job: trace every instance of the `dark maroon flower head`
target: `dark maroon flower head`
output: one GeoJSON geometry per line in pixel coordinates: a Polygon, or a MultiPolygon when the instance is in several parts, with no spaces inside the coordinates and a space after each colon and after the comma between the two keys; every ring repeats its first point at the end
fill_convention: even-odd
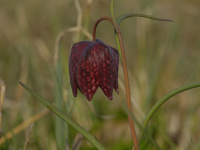
{"type": "Polygon", "coordinates": [[[98,88],[99,87],[100,87],[106,96],[111,100],[113,99],[112,94],[113,96],[113,88],[115,89],[117,93],[119,93],[118,88],[118,72],[119,60],[118,51],[112,47],[109,46],[105,44],[101,41],[102,40],[97,39],[94,42],[84,41],[74,44],[71,51],[69,62],[69,68],[70,80],[73,93],[73,94],[76,98],[77,94],[77,88],[84,94],[89,101],[91,101],[94,94],[98,88]]]}

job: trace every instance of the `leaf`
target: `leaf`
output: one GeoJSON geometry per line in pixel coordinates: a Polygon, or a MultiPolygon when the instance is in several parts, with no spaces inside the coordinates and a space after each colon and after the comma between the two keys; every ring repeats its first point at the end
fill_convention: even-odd
{"type": "MultiPolygon", "coordinates": [[[[153,20],[162,21],[167,21],[174,22],[172,20],[164,19],[160,18],[147,15],[143,14],[133,13],[129,13],[127,14],[121,15],[121,16],[116,19],[118,20],[116,20],[118,25],[120,25],[121,22],[125,19],[131,17],[141,17],[148,18],[153,20]]],[[[117,44],[117,48],[118,48],[121,60],[122,60],[121,50],[119,42],[119,39],[117,34],[115,30],[115,39],[117,44]]]]}
{"type": "MultiPolygon", "coordinates": [[[[63,80],[62,65],[60,55],[61,57],[61,50],[59,46],[58,57],[58,58],[56,62],[55,69],[55,103],[58,109],[59,109],[64,112],[64,113],[68,115],[67,110],[65,110],[63,106],[62,107],[63,101],[63,95],[62,91],[63,84],[63,80]]],[[[69,133],[70,133],[68,129],[68,124],[64,123],[62,119],[57,116],[55,118],[55,135],[56,139],[57,149],[61,150],[65,150],[66,148],[66,140],[69,141],[69,133]]]]}
{"type": "Polygon", "coordinates": [[[164,19],[152,16],[144,14],[132,13],[127,13],[129,14],[124,14],[117,18],[117,21],[118,25],[125,19],[131,17],[141,17],[148,18],[153,20],[162,21],[166,21],[173,22],[173,21],[168,19],[164,19]]]}
{"type": "Polygon", "coordinates": [[[38,94],[23,84],[24,83],[19,82],[27,91],[37,99],[44,105],[48,108],[58,116],[70,125],[81,134],[93,145],[99,150],[105,150],[105,149],[92,135],[79,125],[70,118],[67,116],[57,108],[38,94]]]}
{"type": "MultiPolygon", "coordinates": [[[[158,101],[152,108],[147,115],[144,121],[143,126],[142,125],[144,132],[145,130],[145,129],[149,121],[153,115],[158,109],[161,105],[172,97],[180,93],[193,88],[200,87],[200,82],[198,83],[194,83],[183,86],[180,87],[171,91],[165,95],[160,99],[158,101]]],[[[142,130],[140,134],[140,140],[143,135],[144,133],[142,130]]]]}

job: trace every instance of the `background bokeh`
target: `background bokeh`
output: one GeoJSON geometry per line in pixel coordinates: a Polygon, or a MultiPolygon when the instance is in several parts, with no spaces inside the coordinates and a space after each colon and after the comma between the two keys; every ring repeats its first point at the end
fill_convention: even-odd
{"type": "MultiPolygon", "coordinates": [[[[105,148],[111,150],[122,149],[129,149],[132,143],[124,102],[125,98],[122,67],[120,65],[119,74],[119,96],[114,92],[114,100],[110,102],[99,88],[92,101],[88,102],[83,95],[79,92],[77,98],[73,98],[69,82],[68,64],[70,49],[73,43],[83,40],[90,40],[94,24],[97,19],[103,16],[110,16],[109,5],[109,0],[56,0],[39,0],[29,1],[0,0],[0,78],[5,81],[6,89],[1,121],[1,125],[3,133],[0,143],[0,148],[12,150],[13,149],[23,149],[27,139],[34,140],[29,145],[28,149],[33,150],[39,149],[52,150],[58,149],[57,146],[62,145],[69,146],[70,149],[94,149],[94,147],[77,133],[74,129],[66,125],[57,130],[55,115],[49,111],[18,84],[19,80],[51,102],[55,104],[57,78],[55,74],[56,54],[56,46],[59,46],[61,56],[62,88],[59,89],[63,96],[60,100],[63,105],[63,110],[75,121],[96,136],[105,148]],[[34,122],[34,126],[30,129],[29,138],[26,137],[28,126],[30,122],[34,122]],[[90,35],[86,34],[82,30],[78,30],[81,25],[90,35]],[[67,32],[69,28],[74,31],[67,32]],[[59,134],[64,132],[64,136],[59,134]],[[56,40],[59,36],[60,40],[56,40]]],[[[133,112],[137,120],[142,124],[143,120],[150,109],[154,105],[158,99],[171,90],[183,85],[200,81],[200,0],[128,0],[124,1],[120,0],[115,0],[115,13],[117,17],[125,13],[141,13],[173,20],[173,23],[169,22],[163,22],[142,18],[129,18],[123,21],[120,25],[125,45],[129,74],[133,107],[133,112]]],[[[163,105],[154,115],[149,124],[147,130],[153,137],[160,147],[165,150],[187,150],[191,149],[196,150],[200,150],[200,89],[198,88],[180,94],[172,98],[163,105]]],[[[107,44],[116,48],[113,29],[109,22],[104,21],[99,24],[97,31],[97,37],[107,44]]],[[[153,145],[144,139],[141,145],[141,149],[155,149],[153,145]]],[[[140,129],[136,126],[138,135],[140,129]]]]}

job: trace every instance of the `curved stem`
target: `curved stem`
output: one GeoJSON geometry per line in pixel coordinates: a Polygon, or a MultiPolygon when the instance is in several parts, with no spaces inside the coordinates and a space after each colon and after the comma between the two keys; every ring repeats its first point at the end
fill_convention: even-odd
{"type": "MultiPolygon", "coordinates": [[[[145,131],[145,129],[149,121],[153,115],[161,105],[172,97],[182,92],[193,88],[200,87],[200,83],[192,83],[194,84],[189,84],[178,88],[171,91],[165,95],[159,100],[158,101],[149,112],[146,117],[143,124],[143,131],[145,131]]],[[[143,132],[141,132],[140,136],[140,140],[142,138],[143,134],[143,132]]]]}
{"type": "Polygon", "coordinates": [[[96,30],[97,26],[101,21],[106,20],[108,21],[114,26],[112,19],[109,17],[105,17],[107,16],[103,17],[102,17],[98,19],[95,23],[94,27],[93,28],[93,41],[97,40],[96,39],[96,30]]]}
{"type": "MultiPolygon", "coordinates": [[[[120,54],[122,58],[123,69],[125,82],[126,96],[126,101],[129,112],[133,113],[132,112],[131,99],[130,93],[130,89],[128,73],[127,65],[126,61],[125,50],[121,33],[119,26],[118,26],[116,21],[115,18],[113,11],[113,0],[111,0],[111,13],[112,19],[109,17],[102,17],[97,20],[94,26],[93,31],[93,41],[97,40],[96,39],[96,30],[97,26],[101,21],[106,20],[110,22],[113,26],[117,34],[119,39],[119,43],[121,50],[121,54],[120,54]]],[[[128,113],[128,118],[131,131],[131,133],[134,145],[135,150],[139,150],[139,146],[137,138],[133,121],[131,116],[128,113]]]]}
{"type": "MultiPolygon", "coordinates": [[[[122,61],[123,65],[124,78],[125,82],[126,96],[126,101],[129,112],[133,113],[132,112],[131,99],[130,93],[130,89],[128,73],[127,65],[126,61],[125,50],[122,37],[120,28],[119,27],[116,21],[114,13],[113,6],[114,0],[111,0],[110,7],[110,8],[113,24],[119,39],[119,43],[121,48],[122,61]]],[[[135,150],[139,150],[139,146],[135,130],[134,123],[131,116],[129,115],[131,114],[128,114],[128,118],[131,131],[133,141],[135,150]]]]}

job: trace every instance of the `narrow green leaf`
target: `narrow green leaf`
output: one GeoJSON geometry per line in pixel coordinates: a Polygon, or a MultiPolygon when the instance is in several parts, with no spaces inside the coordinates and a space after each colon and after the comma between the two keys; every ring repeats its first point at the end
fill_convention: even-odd
{"type": "MultiPolygon", "coordinates": [[[[125,19],[131,17],[141,17],[148,18],[154,20],[161,21],[165,21],[174,22],[172,20],[164,19],[148,15],[135,13],[129,13],[127,14],[121,15],[121,16],[116,19],[118,20],[116,20],[118,25],[120,25],[121,22],[125,19]]],[[[120,56],[120,57],[122,61],[121,50],[118,37],[117,33],[115,31],[115,37],[116,41],[120,56]]]]}
{"type": "MultiPolygon", "coordinates": [[[[58,58],[55,67],[55,101],[56,107],[66,114],[68,115],[67,111],[64,108],[62,104],[63,104],[63,92],[62,94],[63,88],[63,74],[62,70],[61,55],[61,47],[59,46],[58,58]]],[[[68,128],[68,123],[66,126],[66,124],[62,119],[57,116],[55,118],[55,132],[57,148],[59,150],[65,150],[66,148],[66,140],[69,141],[68,136],[69,135],[68,128]]],[[[60,43],[59,44],[60,46],[60,43]]]]}
{"type": "Polygon", "coordinates": [[[165,21],[174,22],[172,20],[160,18],[148,15],[144,14],[132,13],[127,13],[129,14],[124,14],[117,18],[117,23],[119,24],[125,19],[131,17],[142,17],[154,20],[161,21],[165,21]]]}
{"type": "MultiPolygon", "coordinates": [[[[178,88],[171,91],[165,95],[159,100],[158,101],[152,108],[147,115],[144,121],[143,125],[143,129],[145,132],[145,129],[149,121],[153,115],[161,105],[172,97],[182,92],[193,88],[200,87],[200,83],[191,83],[193,84],[189,84],[178,88]]],[[[140,140],[142,136],[143,136],[144,132],[141,131],[140,136],[140,140]]]]}
{"type": "Polygon", "coordinates": [[[122,57],[120,45],[118,36],[116,32],[115,33],[115,37],[117,46],[120,56],[121,64],[123,65],[122,61],[122,57]]]}
{"type": "Polygon", "coordinates": [[[70,118],[67,116],[53,105],[38,94],[23,84],[24,83],[19,82],[27,91],[37,99],[43,104],[47,107],[58,116],[70,125],[81,134],[93,145],[99,150],[105,150],[105,149],[92,135],[79,125],[70,118]]]}

